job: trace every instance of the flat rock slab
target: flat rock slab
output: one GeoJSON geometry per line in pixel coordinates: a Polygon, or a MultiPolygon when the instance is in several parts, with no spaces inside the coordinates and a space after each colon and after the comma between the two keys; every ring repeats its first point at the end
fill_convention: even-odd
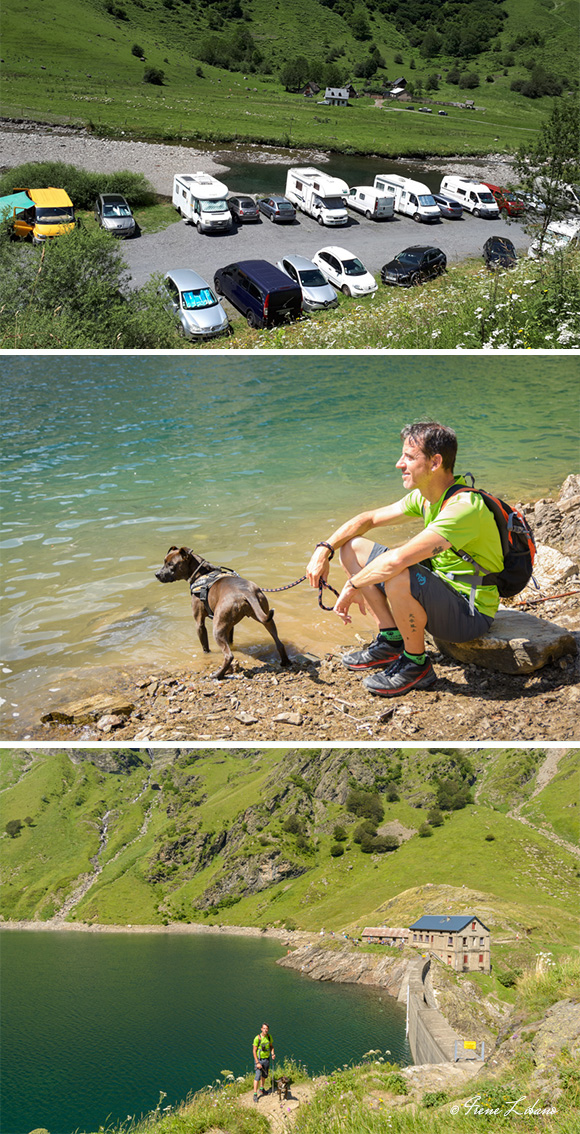
{"type": "Polygon", "coordinates": [[[53,723],[82,724],[94,722],[105,716],[124,718],[130,716],[136,706],[117,695],[101,693],[96,695],[63,705],[63,706],[48,713],[41,718],[42,723],[53,723]]]}
{"type": "Polygon", "coordinates": [[[463,663],[472,663],[489,670],[513,675],[532,673],[564,655],[576,655],[577,647],[573,634],[558,625],[524,612],[500,609],[488,633],[483,636],[464,643],[454,643],[434,638],[438,650],[463,663]]]}

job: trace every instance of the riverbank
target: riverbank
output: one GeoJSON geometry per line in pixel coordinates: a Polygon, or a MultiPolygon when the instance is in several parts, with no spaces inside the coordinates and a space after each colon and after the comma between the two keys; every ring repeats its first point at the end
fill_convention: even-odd
{"type": "MultiPolygon", "coordinates": [[[[340,156],[315,148],[290,149],[281,147],[238,143],[230,145],[209,144],[171,145],[160,142],[134,140],[126,137],[99,137],[86,129],[56,125],[0,119],[1,172],[27,162],[61,161],[91,172],[110,173],[125,169],[144,174],[160,196],[171,197],[175,170],[197,167],[219,178],[233,163],[301,165],[308,164],[320,165],[340,156]]],[[[438,169],[443,173],[450,170],[480,180],[483,175],[497,184],[507,184],[513,179],[513,164],[510,155],[495,154],[468,158],[460,156],[413,159],[405,157],[404,164],[416,168],[417,176],[427,169],[438,169]]],[[[377,164],[386,160],[376,155],[377,164]]]]}

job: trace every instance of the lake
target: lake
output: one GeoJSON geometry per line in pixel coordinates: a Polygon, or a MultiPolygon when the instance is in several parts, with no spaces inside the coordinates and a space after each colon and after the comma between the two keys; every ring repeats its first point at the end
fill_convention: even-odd
{"type": "Polygon", "coordinates": [[[412,1062],[405,1036],[405,1010],[392,997],[375,989],[316,982],[274,964],[286,950],[277,942],[255,938],[138,933],[132,934],[35,931],[5,931],[2,935],[2,1130],[7,1134],[25,1134],[39,1126],[54,1134],[71,1134],[75,1130],[90,1131],[154,1109],[163,1090],[167,1095],[163,1105],[179,1103],[190,1092],[220,1079],[222,1069],[239,1076],[253,1070],[252,1043],[264,1019],[270,1025],[278,1061],[292,1055],[313,1074],[358,1061],[372,1048],[392,1052],[384,1058],[404,1064],[412,1062]]]}
{"type": "MultiPolygon", "coordinates": [[[[533,500],[554,490],[577,465],[578,436],[577,358],[570,355],[547,356],[358,354],[233,354],[221,355],[37,355],[0,358],[4,396],[3,660],[6,736],[23,739],[26,728],[63,691],[80,694],[111,666],[206,666],[192,624],[186,586],[162,586],[153,578],[170,544],[191,546],[212,562],[228,565],[265,587],[277,588],[301,577],[314,544],[356,511],[398,499],[404,493],[395,463],[400,455],[399,431],[404,422],[430,415],[454,426],[459,436],[458,472],[472,471],[477,483],[511,500],[533,500]]],[[[273,596],[278,628],[290,651],[322,653],[338,644],[352,643],[352,629],[318,607],[315,594],[304,584],[273,596]]],[[[235,631],[239,653],[269,659],[274,651],[248,619],[235,631]]],[[[333,562],[330,581],[340,590],[341,569],[333,562]]],[[[354,630],[366,635],[368,622],[356,613],[354,630]]],[[[397,542],[417,529],[400,525],[397,542]]]]}

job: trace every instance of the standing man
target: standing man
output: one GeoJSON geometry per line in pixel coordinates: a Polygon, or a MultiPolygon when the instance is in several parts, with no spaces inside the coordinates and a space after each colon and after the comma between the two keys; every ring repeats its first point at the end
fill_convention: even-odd
{"type": "Polygon", "coordinates": [[[270,1060],[270,1056],[274,1061],[275,1055],[273,1044],[273,1040],[269,1031],[268,1023],[262,1024],[260,1033],[254,1038],[253,1045],[253,1054],[255,1067],[254,1090],[253,1101],[257,1103],[259,1094],[261,1096],[265,1094],[265,1083],[269,1072],[270,1060]]]}
{"type": "Polygon", "coordinates": [[[453,475],[458,443],[454,431],[436,422],[419,422],[402,428],[403,451],[396,467],[400,469],[407,494],[394,504],[360,513],[339,527],[328,539],[318,544],[306,570],[312,587],[328,577],[329,563],[337,549],[348,578],[333,609],[346,625],[352,621],[348,610],[354,601],[364,614],[368,609],[378,625],[378,635],[365,649],[345,655],[342,662],[351,670],[372,670],[363,683],[372,695],[399,696],[417,688],[429,688],[437,678],[425,651],[424,630],[444,640],[458,642],[474,639],[489,630],[500,601],[496,585],[476,585],[485,573],[501,572],[503,565],[501,538],[493,515],[477,492],[461,492],[445,501],[449,488],[466,483],[463,477],[453,475]],[[365,533],[408,517],[423,519],[424,531],[392,550],[365,537],[365,533]],[[466,552],[476,564],[463,560],[458,552],[466,552]]]}

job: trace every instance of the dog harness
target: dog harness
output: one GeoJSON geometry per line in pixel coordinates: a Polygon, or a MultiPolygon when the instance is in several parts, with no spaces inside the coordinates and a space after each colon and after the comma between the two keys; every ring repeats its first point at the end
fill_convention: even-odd
{"type": "Polygon", "coordinates": [[[219,580],[223,578],[232,576],[239,577],[238,573],[230,568],[222,566],[214,569],[197,579],[195,577],[190,580],[190,594],[195,596],[203,603],[207,616],[213,620],[213,612],[209,604],[208,597],[211,587],[219,580]]]}

